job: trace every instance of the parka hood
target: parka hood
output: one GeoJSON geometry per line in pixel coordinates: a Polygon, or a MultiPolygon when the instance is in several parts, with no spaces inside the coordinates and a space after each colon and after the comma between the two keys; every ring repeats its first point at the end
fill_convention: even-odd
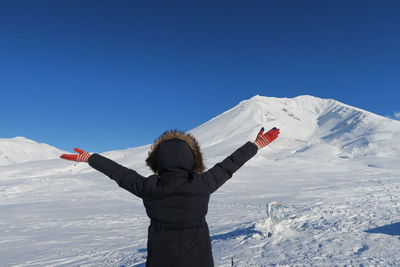
{"type": "Polygon", "coordinates": [[[200,173],[204,171],[203,157],[198,142],[191,134],[177,130],[165,131],[159,138],[157,138],[153,143],[146,162],[152,171],[156,173],[161,173],[165,171],[172,171],[176,169],[186,170],[187,171],[200,173]]]}

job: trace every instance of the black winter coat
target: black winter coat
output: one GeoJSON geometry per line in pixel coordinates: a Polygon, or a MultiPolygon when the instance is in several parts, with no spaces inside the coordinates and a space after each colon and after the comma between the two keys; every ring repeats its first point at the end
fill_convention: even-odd
{"type": "Polygon", "coordinates": [[[201,173],[192,172],[194,163],[193,154],[186,142],[176,139],[163,142],[158,149],[157,164],[158,174],[144,178],[135,171],[122,166],[109,159],[94,153],[89,159],[89,165],[117,182],[119,186],[142,198],[148,217],[152,220],[148,229],[147,259],[146,266],[153,267],[181,267],[210,267],[214,267],[208,226],[205,219],[207,213],[210,194],[214,192],[230,178],[242,165],[256,154],[258,149],[255,144],[248,142],[224,160],[205,172],[201,173]]]}

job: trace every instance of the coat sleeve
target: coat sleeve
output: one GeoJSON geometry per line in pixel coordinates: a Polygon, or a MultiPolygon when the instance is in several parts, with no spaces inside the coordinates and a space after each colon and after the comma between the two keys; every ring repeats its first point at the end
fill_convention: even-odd
{"type": "Polygon", "coordinates": [[[144,186],[146,178],[140,175],[135,171],[118,164],[111,160],[98,154],[94,154],[90,156],[88,161],[89,165],[95,169],[103,173],[112,179],[116,181],[119,186],[125,189],[135,195],[141,198],[143,197],[144,186]]]}
{"type": "Polygon", "coordinates": [[[210,194],[214,192],[228,180],[232,177],[233,173],[235,172],[257,153],[258,149],[256,145],[250,142],[248,142],[238,149],[236,151],[221,162],[216,164],[216,165],[207,171],[202,174],[202,178],[206,186],[206,189],[210,194]]]}

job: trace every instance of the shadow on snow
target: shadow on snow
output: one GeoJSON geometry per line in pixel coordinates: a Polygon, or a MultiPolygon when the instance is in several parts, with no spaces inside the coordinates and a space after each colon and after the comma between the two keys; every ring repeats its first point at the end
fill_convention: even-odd
{"type": "MultiPolygon", "coordinates": [[[[146,263],[144,262],[137,263],[138,260],[142,261],[146,259],[146,256],[144,255],[140,256],[134,256],[133,258],[126,261],[127,260],[122,261],[125,263],[121,263],[117,266],[120,267],[145,267],[146,263]]],[[[141,249],[137,249],[137,253],[146,253],[147,251],[147,249],[145,248],[139,248],[141,249]]]]}
{"type": "Polygon", "coordinates": [[[382,226],[367,230],[364,232],[371,233],[375,233],[391,235],[400,235],[400,222],[396,222],[398,223],[387,224],[389,225],[382,226]]]}
{"type": "Polygon", "coordinates": [[[227,233],[210,236],[212,241],[218,240],[222,240],[233,239],[240,236],[244,236],[249,237],[254,234],[264,235],[263,234],[263,233],[254,229],[254,226],[249,226],[251,227],[237,229],[227,233]]]}

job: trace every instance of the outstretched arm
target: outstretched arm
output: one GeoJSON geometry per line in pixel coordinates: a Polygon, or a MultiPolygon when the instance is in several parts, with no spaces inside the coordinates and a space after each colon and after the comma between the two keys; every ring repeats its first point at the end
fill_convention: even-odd
{"type": "Polygon", "coordinates": [[[206,172],[202,174],[203,180],[209,192],[209,193],[213,193],[229,179],[232,177],[233,173],[237,171],[241,167],[250,159],[256,154],[258,150],[264,147],[273,141],[279,136],[280,130],[274,127],[274,128],[264,134],[264,128],[261,129],[257,136],[256,140],[252,143],[253,142],[248,142],[233,153],[221,162],[217,164],[206,172]]]}
{"type": "Polygon", "coordinates": [[[143,197],[143,192],[144,188],[145,178],[140,175],[135,171],[127,168],[109,159],[98,154],[94,154],[92,155],[87,152],[77,148],[73,149],[80,154],[76,155],[66,154],[60,155],[60,158],[73,161],[82,162],[88,162],[90,166],[106,175],[117,182],[119,186],[123,188],[137,196],[141,198],[143,197]]]}

